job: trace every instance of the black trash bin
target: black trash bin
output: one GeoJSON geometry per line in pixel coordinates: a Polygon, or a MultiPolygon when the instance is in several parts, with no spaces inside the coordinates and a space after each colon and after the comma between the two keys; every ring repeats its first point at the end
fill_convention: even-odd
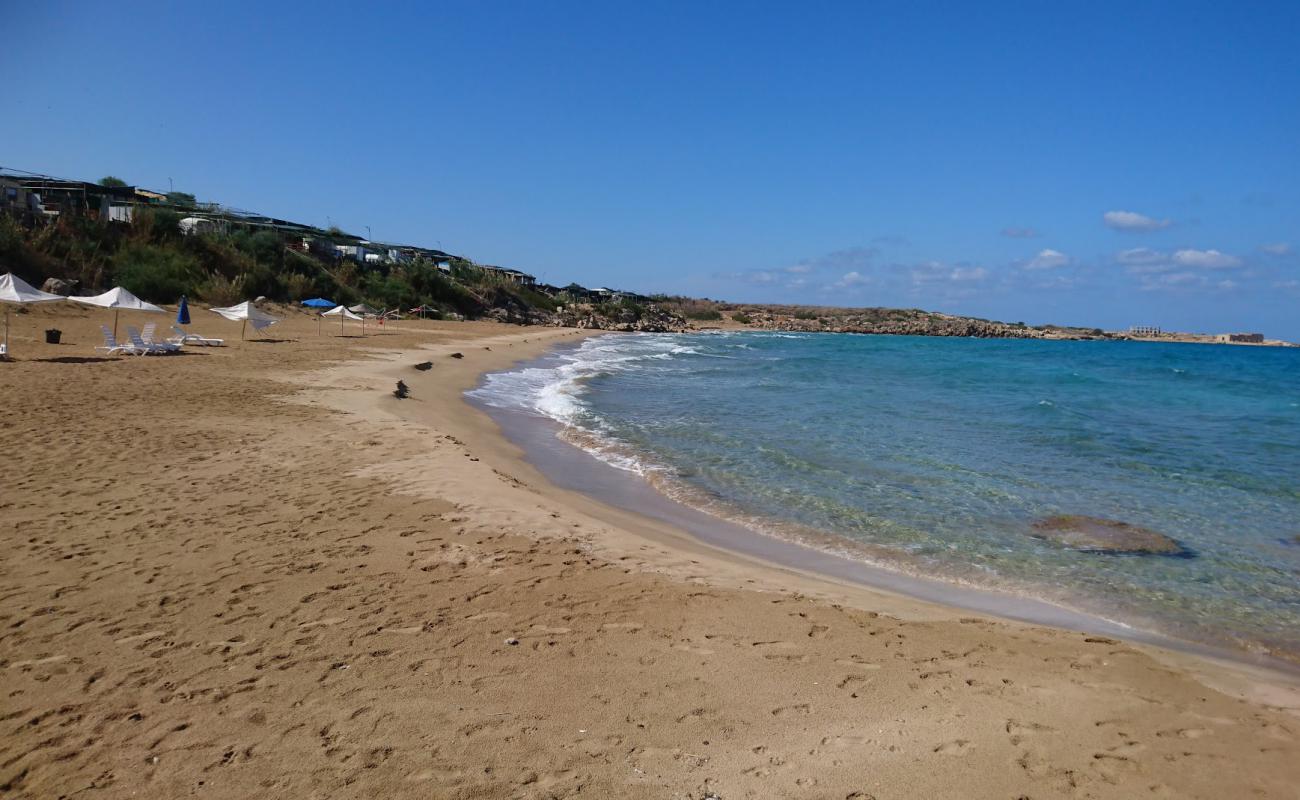
{"type": "Polygon", "coordinates": [[[61,340],[61,330],[57,329],[47,329],[45,332],[45,341],[49,344],[59,344],[61,340]]]}

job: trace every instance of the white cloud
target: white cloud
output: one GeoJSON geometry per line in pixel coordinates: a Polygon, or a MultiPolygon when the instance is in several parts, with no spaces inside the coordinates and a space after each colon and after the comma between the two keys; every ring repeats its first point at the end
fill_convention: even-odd
{"type": "Polygon", "coordinates": [[[1282,242],[1278,242],[1261,245],[1259,249],[1266,254],[1277,256],[1284,256],[1293,253],[1293,248],[1290,243],[1282,242]]]}
{"type": "Polygon", "coordinates": [[[1218,288],[1225,290],[1231,290],[1237,288],[1239,284],[1235,281],[1228,279],[1226,279],[1221,281],[1217,284],[1218,288]]]}
{"type": "Polygon", "coordinates": [[[1067,255],[1053,249],[1048,248],[1042,250],[1025,264],[1025,269],[1032,270],[1048,270],[1058,268],[1069,264],[1071,259],[1067,255]]]}
{"type": "Polygon", "coordinates": [[[1171,254],[1146,248],[1134,248],[1118,252],[1115,257],[1118,263],[1124,265],[1129,273],[1135,275],[1146,275],[1184,270],[1215,270],[1236,269],[1245,265],[1241,258],[1213,249],[1201,250],[1187,248],[1178,250],[1171,254]]]}
{"type": "Polygon", "coordinates": [[[910,270],[910,275],[914,284],[939,283],[947,282],[952,283],[969,283],[984,280],[988,275],[988,271],[984,267],[961,266],[951,267],[941,262],[935,261],[929,261],[914,265],[910,270]]]}
{"type": "Polygon", "coordinates": [[[1001,235],[1009,238],[1024,239],[1038,238],[1039,234],[1034,228],[1026,227],[1008,227],[1001,230],[1001,235]]]}
{"type": "Polygon", "coordinates": [[[1169,219],[1159,220],[1133,211],[1107,211],[1103,216],[1104,223],[1112,229],[1130,232],[1145,232],[1157,230],[1169,227],[1172,223],[1169,219]]]}
{"type": "Polygon", "coordinates": [[[850,271],[842,276],[842,278],[833,285],[838,288],[846,288],[861,285],[870,282],[870,278],[862,275],[856,271],[850,271]]]}
{"type": "Polygon", "coordinates": [[[1230,269],[1242,266],[1242,261],[1238,258],[1213,249],[1209,250],[1181,249],[1174,253],[1172,258],[1173,262],[1181,266],[1205,269],[1230,269]]]}
{"type": "Polygon", "coordinates": [[[950,280],[962,282],[983,280],[987,277],[988,273],[986,269],[982,267],[955,267],[950,275],[950,280]]]}
{"type": "Polygon", "coordinates": [[[813,257],[801,259],[794,264],[776,269],[755,270],[759,273],[765,273],[771,277],[767,282],[776,282],[781,274],[796,275],[803,275],[822,270],[844,270],[855,271],[869,268],[879,253],[876,247],[854,246],[813,257]]]}
{"type": "Polygon", "coordinates": [[[1193,272],[1184,271],[1157,275],[1144,275],[1139,289],[1146,291],[1151,291],[1165,289],[1188,288],[1203,286],[1205,281],[1203,276],[1193,272]]]}
{"type": "Polygon", "coordinates": [[[1141,265],[1160,264],[1168,261],[1168,254],[1142,247],[1122,251],[1116,255],[1116,259],[1119,263],[1127,265],[1141,265]]]}

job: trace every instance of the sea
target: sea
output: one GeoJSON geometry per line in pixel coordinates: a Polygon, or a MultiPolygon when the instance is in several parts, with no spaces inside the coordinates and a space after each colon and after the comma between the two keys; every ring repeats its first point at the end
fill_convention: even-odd
{"type": "Polygon", "coordinates": [[[747,532],[892,574],[1067,610],[1121,629],[1300,665],[1300,349],[1146,342],[1012,340],[745,331],[678,334],[615,334],[591,338],[486,378],[469,395],[474,403],[592,457],[589,463],[650,488],[658,496],[747,532]],[[1185,548],[1180,557],[1080,551],[1040,537],[1034,523],[1062,514],[1104,518],[1160,532],[1185,548]]]}

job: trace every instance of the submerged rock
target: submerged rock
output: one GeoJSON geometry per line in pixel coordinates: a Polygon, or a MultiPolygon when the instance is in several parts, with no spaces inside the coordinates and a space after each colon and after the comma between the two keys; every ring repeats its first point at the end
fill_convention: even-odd
{"type": "Polygon", "coordinates": [[[1054,515],[1034,522],[1032,537],[1052,542],[1067,548],[1086,552],[1121,554],[1189,556],[1193,554],[1174,539],[1152,530],[1120,521],[1080,515],[1054,515]]]}

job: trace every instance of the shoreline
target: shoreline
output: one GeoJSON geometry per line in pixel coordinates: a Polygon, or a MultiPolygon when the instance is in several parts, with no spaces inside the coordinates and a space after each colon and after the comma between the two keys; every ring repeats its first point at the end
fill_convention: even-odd
{"type": "MultiPolygon", "coordinates": [[[[642,477],[617,468],[559,435],[564,427],[553,420],[513,409],[492,406],[465,394],[464,401],[493,419],[504,437],[523,451],[524,457],[551,485],[580,493],[598,503],[673,526],[698,541],[733,556],[751,558],[772,568],[793,570],[834,582],[843,582],[961,611],[986,614],[999,619],[1121,638],[1128,642],[1249,669],[1257,668],[1276,675],[1287,683],[1300,682],[1300,664],[1272,655],[1221,644],[1185,639],[1156,630],[1150,630],[1041,598],[918,575],[804,543],[753,530],[740,521],[712,514],[666,495],[642,477]]],[[[577,345],[562,341],[534,358],[518,361],[505,371],[522,369],[544,362],[560,349],[577,345]]],[[[481,386],[489,372],[484,372],[474,386],[481,386]]]]}
{"type": "Polygon", "coordinates": [[[468,403],[495,420],[505,438],[525,452],[524,458],[553,485],[580,493],[601,504],[678,528],[699,542],[734,557],[751,558],[772,569],[791,570],[836,583],[846,583],[961,612],[984,614],[1002,620],[1119,638],[1127,642],[1246,668],[1258,668],[1300,685],[1300,665],[1268,654],[1176,637],[1026,594],[1022,595],[934,578],[928,578],[808,544],[756,531],[739,522],[701,510],[663,494],[639,476],[617,468],[559,437],[560,423],[513,410],[494,408],[467,398],[468,403]]]}
{"type": "MultiPolygon", "coordinates": [[[[570,338],[557,337],[524,353],[514,352],[506,366],[482,368],[456,382],[458,401],[485,419],[462,431],[491,438],[480,442],[511,471],[529,470],[528,485],[578,512],[659,545],[682,550],[682,555],[697,559],[704,552],[742,572],[722,582],[733,587],[753,586],[760,574],[765,588],[805,592],[829,602],[844,603],[909,619],[958,619],[971,613],[1018,625],[1045,626],[1063,631],[1115,637],[1170,664],[1189,671],[1220,690],[1290,708],[1300,716],[1300,668],[1284,660],[1235,649],[1181,639],[1037,599],[917,577],[770,536],[674,501],[638,477],[617,469],[556,436],[558,423],[484,405],[465,395],[491,373],[514,370],[549,356],[556,350],[594,336],[627,335],[620,332],[589,330],[570,338]]],[[[609,548],[614,558],[624,558],[637,548],[621,538],[609,548]]]]}
{"type": "Polygon", "coordinates": [[[26,447],[6,467],[0,531],[0,669],[8,689],[0,704],[0,787],[17,798],[70,795],[92,787],[100,797],[191,796],[582,797],[978,797],[1289,796],[1300,777],[1300,690],[1267,673],[1109,638],[1002,619],[828,579],[721,550],[671,526],[554,485],[461,394],[481,377],[588,333],[479,323],[407,322],[358,336],[317,331],[315,317],[290,312],[270,337],[240,343],[237,324],[205,319],[196,327],[230,346],[162,358],[88,357],[104,315],[76,309],[36,309],[23,322],[32,331],[52,322],[65,332],[63,346],[23,338],[18,360],[0,366],[14,408],[0,432],[26,447]],[[410,386],[408,399],[392,396],[397,379],[410,386]]]}

